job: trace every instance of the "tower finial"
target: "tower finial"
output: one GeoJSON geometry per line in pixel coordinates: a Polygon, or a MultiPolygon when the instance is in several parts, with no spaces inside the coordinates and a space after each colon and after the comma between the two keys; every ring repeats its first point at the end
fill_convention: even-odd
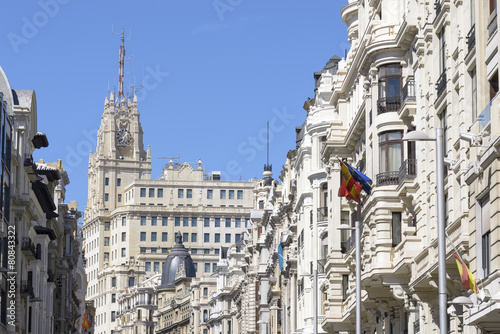
{"type": "Polygon", "coordinates": [[[123,99],[124,99],[124,64],[125,56],[124,39],[125,41],[124,34],[124,30],[122,27],[121,40],[121,44],[119,53],[120,57],[119,64],[119,89],[117,99],[118,103],[119,102],[123,99]]]}

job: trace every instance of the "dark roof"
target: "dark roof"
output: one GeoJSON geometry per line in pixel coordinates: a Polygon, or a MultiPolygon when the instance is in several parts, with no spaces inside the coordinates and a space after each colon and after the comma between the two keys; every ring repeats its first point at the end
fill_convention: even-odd
{"type": "Polygon", "coordinates": [[[161,281],[160,288],[166,288],[175,287],[174,282],[176,279],[177,273],[180,267],[183,272],[179,273],[182,275],[181,277],[191,278],[196,277],[196,274],[193,262],[189,252],[182,243],[182,237],[180,233],[177,233],[176,238],[176,243],[172,249],[164,262],[161,281]]]}

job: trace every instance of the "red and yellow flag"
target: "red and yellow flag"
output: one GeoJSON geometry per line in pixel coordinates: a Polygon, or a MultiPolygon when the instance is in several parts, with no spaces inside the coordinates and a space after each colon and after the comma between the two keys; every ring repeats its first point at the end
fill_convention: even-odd
{"type": "Polygon", "coordinates": [[[479,292],[474,277],[466,265],[456,253],[451,253],[455,256],[458,269],[461,278],[463,289],[467,289],[466,290],[470,289],[474,291],[477,295],[479,292]]]}
{"type": "Polygon", "coordinates": [[[341,164],[342,182],[338,194],[339,197],[345,197],[353,200],[359,203],[360,201],[360,194],[362,187],[352,176],[347,166],[339,160],[341,164]]]}
{"type": "Polygon", "coordinates": [[[82,327],[85,329],[89,329],[91,326],[91,324],[86,315],[85,313],[83,316],[82,325],[82,327]]]}

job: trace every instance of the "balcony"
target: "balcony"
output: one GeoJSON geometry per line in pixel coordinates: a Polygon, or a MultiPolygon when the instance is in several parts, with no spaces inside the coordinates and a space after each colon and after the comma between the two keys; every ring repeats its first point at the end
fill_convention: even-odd
{"type": "Polygon", "coordinates": [[[417,168],[417,160],[415,159],[408,159],[404,161],[399,170],[399,175],[398,184],[399,184],[405,180],[412,179],[416,178],[417,168]]]}
{"type": "Polygon", "coordinates": [[[317,218],[318,222],[328,221],[328,207],[321,207],[317,209],[317,218]]]}
{"type": "Polygon", "coordinates": [[[31,238],[27,237],[23,237],[22,239],[21,246],[21,250],[28,260],[32,260],[40,258],[39,257],[37,253],[35,245],[32,243],[31,238]]]}
{"type": "Polygon", "coordinates": [[[388,96],[390,97],[379,98],[377,102],[377,107],[378,115],[388,112],[396,112],[399,110],[401,103],[401,97],[399,96],[388,96]]]}
{"type": "Polygon", "coordinates": [[[494,17],[488,25],[487,29],[488,31],[488,39],[492,37],[493,35],[497,30],[497,15],[494,16],[494,17]]]}
{"type": "Polygon", "coordinates": [[[52,270],[49,269],[47,272],[48,276],[47,282],[55,282],[55,276],[52,270]]]}
{"type": "MultiPolygon", "coordinates": [[[[354,231],[353,231],[351,236],[346,240],[345,241],[341,241],[341,252],[342,254],[346,254],[350,252],[355,246],[355,235],[354,231]]],[[[364,234],[363,233],[363,225],[364,224],[360,223],[360,235],[364,234]]]]}
{"type": "Polygon", "coordinates": [[[379,186],[394,185],[398,185],[399,183],[399,171],[388,171],[390,172],[386,172],[380,173],[376,175],[377,185],[379,186]]]}
{"type": "Polygon", "coordinates": [[[33,288],[32,281],[28,280],[22,280],[20,286],[20,294],[23,296],[29,295],[34,298],[34,292],[33,288]]]}
{"type": "Polygon", "coordinates": [[[327,259],[323,259],[316,261],[318,262],[317,273],[320,274],[324,274],[326,273],[325,270],[327,259]]]}
{"type": "Polygon", "coordinates": [[[401,99],[400,103],[403,104],[407,101],[416,101],[415,82],[413,78],[414,77],[410,77],[407,82],[404,86],[401,92],[401,99]]]}
{"type": "Polygon", "coordinates": [[[474,48],[476,43],[475,30],[475,25],[473,25],[467,35],[466,38],[468,50],[468,55],[474,48]]]}
{"type": "Polygon", "coordinates": [[[439,98],[445,90],[446,86],[447,78],[445,70],[440,76],[437,81],[436,83],[437,89],[437,98],[439,98]]]}
{"type": "Polygon", "coordinates": [[[436,13],[436,17],[438,17],[442,9],[442,5],[441,0],[436,0],[434,4],[435,11],[436,13]]]}

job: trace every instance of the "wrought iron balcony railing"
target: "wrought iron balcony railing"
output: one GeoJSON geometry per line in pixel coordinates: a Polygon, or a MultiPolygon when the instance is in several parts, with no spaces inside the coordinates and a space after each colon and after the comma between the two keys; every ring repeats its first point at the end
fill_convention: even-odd
{"type": "Polygon", "coordinates": [[[388,112],[396,112],[399,110],[401,103],[401,97],[399,96],[388,96],[390,97],[379,98],[377,102],[377,107],[378,115],[388,112]]]}
{"type": "Polygon", "coordinates": [[[475,25],[473,25],[467,35],[466,38],[468,49],[468,53],[470,53],[475,46],[476,42],[475,31],[475,25]]]}
{"type": "Polygon", "coordinates": [[[20,286],[20,290],[19,290],[21,295],[29,295],[32,297],[34,297],[34,293],[32,281],[28,280],[22,280],[20,286]]]}
{"type": "Polygon", "coordinates": [[[389,172],[378,173],[376,177],[378,186],[393,185],[398,185],[399,183],[399,171],[387,171],[389,172]]]}
{"type": "Polygon", "coordinates": [[[401,92],[401,102],[400,100],[401,105],[405,103],[403,102],[410,101],[416,101],[415,82],[413,78],[414,77],[410,77],[404,86],[401,92]]]}
{"type": "Polygon", "coordinates": [[[317,216],[318,222],[327,221],[328,219],[328,207],[321,207],[317,209],[318,216],[317,214],[317,216]]]}
{"type": "Polygon", "coordinates": [[[436,17],[439,16],[440,13],[442,9],[442,5],[441,0],[436,0],[434,4],[435,11],[436,13],[436,17]]]}
{"type": "Polygon", "coordinates": [[[35,245],[32,243],[31,238],[27,237],[23,237],[22,239],[21,246],[21,251],[23,251],[25,255],[26,255],[29,257],[33,257],[38,259],[40,257],[37,255],[37,251],[35,245]]]}
{"type": "Polygon", "coordinates": [[[408,159],[404,161],[399,170],[399,178],[398,182],[399,184],[404,180],[410,179],[414,179],[416,177],[417,169],[417,160],[415,159],[408,159]]]}
{"type": "Polygon", "coordinates": [[[444,91],[446,87],[447,78],[446,73],[444,70],[443,72],[438,79],[437,84],[436,82],[437,90],[437,97],[439,98],[442,94],[444,91]]]}

